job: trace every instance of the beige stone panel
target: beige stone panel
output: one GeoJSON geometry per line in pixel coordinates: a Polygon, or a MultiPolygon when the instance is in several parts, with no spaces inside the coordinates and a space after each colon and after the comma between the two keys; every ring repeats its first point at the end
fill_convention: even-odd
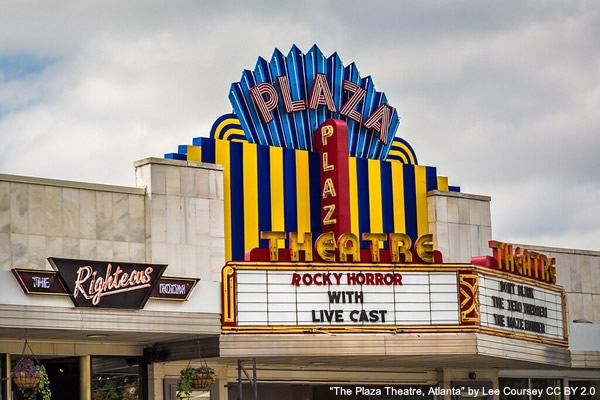
{"type": "Polygon", "coordinates": [[[190,274],[186,274],[184,269],[182,266],[182,256],[181,245],[177,244],[167,244],[167,261],[169,274],[176,276],[188,277],[190,274]]]}
{"type": "Polygon", "coordinates": [[[446,257],[446,262],[460,262],[460,228],[459,230],[460,225],[455,223],[448,223],[449,250],[449,251],[446,257]]]}
{"type": "Polygon", "coordinates": [[[448,197],[447,200],[447,218],[448,222],[453,223],[458,223],[459,221],[459,208],[458,203],[459,199],[454,197],[448,197]]]}
{"type": "Polygon", "coordinates": [[[14,233],[10,235],[11,244],[12,264],[12,268],[29,268],[28,252],[27,251],[29,243],[28,242],[28,235],[14,233]]]}
{"type": "Polygon", "coordinates": [[[11,255],[11,245],[10,234],[5,232],[0,232],[0,270],[7,270],[12,268],[11,255]]]}
{"type": "Polygon", "coordinates": [[[154,242],[149,245],[151,252],[151,259],[147,260],[148,262],[153,263],[169,263],[167,245],[166,243],[158,243],[154,242]]]}
{"type": "MultiPolygon", "coordinates": [[[[435,198],[433,197],[429,197],[429,196],[425,199],[427,200],[426,204],[427,208],[427,212],[428,222],[434,222],[436,219],[435,198]]],[[[431,233],[431,229],[429,232],[431,233]]]]}
{"type": "Polygon", "coordinates": [[[28,234],[28,185],[19,183],[11,182],[10,185],[10,230],[12,233],[23,234],[28,234]]]}
{"type": "Polygon", "coordinates": [[[197,238],[196,243],[202,243],[202,241],[206,240],[206,237],[210,235],[211,230],[210,217],[210,201],[207,199],[194,199],[196,210],[195,214],[196,216],[196,228],[197,238]]]}
{"type": "Polygon", "coordinates": [[[97,217],[96,196],[96,192],[89,190],[80,190],[80,233],[82,238],[93,240],[97,239],[97,217]]]}
{"type": "Polygon", "coordinates": [[[209,275],[206,279],[216,282],[220,282],[221,278],[221,271],[225,264],[224,250],[222,254],[211,253],[211,260],[210,264],[211,266],[209,275]]]}
{"type": "Polygon", "coordinates": [[[469,218],[470,224],[475,225],[481,225],[482,220],[481,217],[481,209],[480,205],[481,201],[477,200],[466,200],[466,201],[468,205],[469,218]]]}
{"type": "Polygon", "coordinates": [[[112,260],[115,261],[119,261],[126,262],[130,261],[129,250],[129,243],[125,242],[114,241],[112,244],[113,255],[112,260]]]}
{"type": "Polygon", "coordinates": [[[480,208],[480,216],[481,220],[480,223],[481,225],[491,227],[491,206],[490,201],[480,201],[479,203],[478,201],[480,208]]]}
{"type": "Polygon", "coordinates": [[[95,240],[80,239],[80,253],[79,258],[86,260],[97,260],[97,246],[95,240]]]}
{"type": "Polygon", "coordinates": [[[434,204],[435,202],[435,211],[436,209],[435,217],[437,222],[448,222],[448,198],[444,196],[438,195],[433,197],[435,199],[434,204]]]}
{"type": "Polygon", "coordinates": [[[188,277],[194,277],[197,268],[200,264],[197,259],[196,254],[196,250],[197,246],[187,245],[180,245],[179,248],[181,263],[181,271],[188,277]]]}
{"type": "MultiPolygon", "coordinates": [[[[60,237],[46,237],[46,257],[65,257],[64,252],[64,242],[63,244],[64,239],[60,237]]],[[[75,240],[77,239],[72,239],[75,240]]]]}
{"type": "Polygon", "coordinates": [[[130,242],[129,244],[128,242],[129,248],[129,260],[132,262],[146,262],[146,246],[142,243],[136,243],[130,242]]]}
{"type": "Polygon", "coordinates": [[[112,200],[113,198],[113,240],[118,241],[129,241],[129,195],[122,193],[113,193],[112,200]]]}
{"type": "Polygon", "coordinates": [[[189,245],[194,245],[198,244],[197,242],[196,223],[196,199],[190,198],[182,198],[182,207],[183,205],[182,214],[181,227],[182,243],[189,245]]]}
{"type": "Polygon", "coordinates": [[[593,321],[596,325],[600,323],[600,295],[598,295],[594,294],[593,296],[592,294],[592,307],[594,314],[593,321]]]}
{"type": "Polygon", "coordinates": [[[571,258],[567,265],[569,266],[571,278],[571,288],[573,292],[578,293],[582,293],[581,269],[581,261],[576,258],[571,258]]]}
{"type": "Polygon", "coordinates": [[[591,286],[592,294],[596,295],[600,295],[600,257],[595,257],[590,260],[591,286]]]}
{"type": "Polygon", "coordinates": [[[212,237],[224,237],[224,202],[219,200],[210,200],[210,233],[212,237]]]}
{"type": "Polygon", "coordinates": [[[594,318],[593,299],[591,294],[583,294],[582,297],[583,314],[583,318],[589,321],[593,321],[594,318]]]}
{"type": "Polygon", "coordinates": [[[181,168],[179,172],[180,174],[180,192],[182,196],[191,197],[195,197],[196,189],[195,178],[195,174],[193,168],[181,168]]]}
{"type": "Polygon", "coordinates": [[[96,243],[96,256],[98,260],[111,261],[114,259],[113,252],[113,242],[105,240],[97,240],[96,243]]]}
{"type": "Polygon", "coordinates": [[[470,200],[468,199],[459,198],[458,200],[459,216],[459,223],[464,224],[470,224],[470,200]]]}
{"type": "Polygon", "coordinates": [[[63,257],[68,258],[73,258],[77,259],[80,258],[80,239],[72,238],[63,238],[63,257]]]}
{"type": "Polygon", "coordinates": [[[166,178],[166,195],[180,195],[181,193],[180,184],[181,186],[180,177],[180,172],[179,172],[182,168],[175,166],[166,166],[165,170],[166,178]]]}
{"type": "Polygon", "coordinates": [[[223,181],[223,173],[224,172],[220,171],[219,172],[215,172],[215,178],[217,195],[216,199],[219,200],[224,200],[223,181]]]}
{"type": "Polygon", "coordinates": [[[112,193],[108,192],[96,192],[96,207],[97,239],[102,240],[112,240],[113,236],[113,204],[112,193]]]}
{"type": "Polygon", "coordinates": [[[139,167],[135,167],[136,187],[141,188],[145,188],[149,194],[151,190],[150,188],[151,184],[150,179],[150,163],[139,167]]]}
{"type": "Polygon", "coordinates": [[[469,229],[470,231],[469,235],[470,239],[470,257],[481,256],[482,254],[482,249],[480,248],[479,231],[479,226],[477,225],[469,225],[469,229]]]}
{"type": "Polygon", "coordinates": [[[167,216],[166,212],[167,208],[167,199],[165,195],[153,195],[150,201],[151,214],[150,218],[151,238],[151,242],[161,242],[166,243],[167,239],[167,216]]]}
{"type": "Polygon", "coordinates": [[[176,196],[167,195],[167,210],[166,216],[167,238],[167,242],[171,244],[178,244],[182,243],[181,238],[181,229],[182,201],[182,197],[176,196]]]}
{"type": "Polygon", "coordinates": [[[479,229],[480,240],[480,244],[481,256],[485,255],[490,256],[492,255],[492,251],[489,247],[489,241],[492,240],[492,236],[491,227],[489,226],[480,226],[479,229]]]}
{"type": "Polygon", "coordinates": [[[136,195],[129,195],[129,241],[143,243],[145,236],[145,205],[144,196],[136,195]]]}
{"type": "Polygon", "coordinates": [[[0,182],[0,232],[10,232],[10,182],[0,182]]]}
{"type": "Polygon", "coordinates": [[[46,237],[41,235],[28,235],[28,256],[30,268],[38,269],[42,269],[45,267],[46,245],[46,237]]]}
{"type": "Polygon", "coordinates": [[[63,188],[62,192],[63,196],[62,202],[63,210],[63,234],[68,237],[75,238],[80,237],[80,220],[79,189],[63,188]]]}
{"type": "Polygon", "coordinates": [[[583,302],[583,295],[581,294],[571,293],[567,296],[569,316],[569,321],[582,318],[584,317],[583,302]]]}
{"type": "Polygon", "coordinates": [[[582,286],[582,292],[591,294],[592,290],[591,274],[590,257],[586,256],[581,256],[577,257],[580,261],[580,267],[582,286]]]}
{"type": "Polygon", "coordinates": [[[62,200],[62,187],[45,186],[45,220],[44,224],[45,228],[45,235],[52,236],[58,237],[63,236],[63,223],[62,200]]]}
{"type": "Polygon", "coordinates": [[[434,238],[436,241],[436,249],[440,251],[444,257],[444,261],[446,260],[445,258],[446,254],[449,254],[450,250],[449,234],[448,229],[448,223],[444,222],[438,222],[436,225],[436,231],[434,234],[434,238]]]}
{"type": "Polygon", "coordinates": [[[201,170],[194,170],[195,186],[196,191],[195,192],[195,197],[202,198],[206,198],[210,199],[210,186],[209,171],[201,170]]]}
{"type": "Polygon", "coordinates": [[[28,233],[35,235],[45,235],[45,188],[41,185],[29,185],[28,202],[28,233]]]}
{"type": "Polygon", "coordinates": [[[217,182],[217,177],[218,175],[222,175],[222,171],[205,171],[201,170],[202,172],[203,173],[208,174],[209,182],[209,198],[211,199],[215,199],[215,200],[219,198],[219,194],[217,182]]]}
{"type": "Polygon", "coordinates": [[[166,194],[166,166],[164,165],[151,164],[150,166],[151,170],[151,174],[150,178],[151,182],[150,188],[150,192],[152,195],[157,194],[166,194]]]}
{"type": "Polygon", "coordinates": [[[467,263],[470,262],[471,252],[470,225],[459,224],[460,246],[460,256],[458,261],[467,263]]]}

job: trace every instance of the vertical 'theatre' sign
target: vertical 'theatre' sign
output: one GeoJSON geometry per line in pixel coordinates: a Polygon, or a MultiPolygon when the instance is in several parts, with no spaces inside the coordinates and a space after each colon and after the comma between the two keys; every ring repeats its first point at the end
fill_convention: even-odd
{"type": "Polygon", "coordinates": [[[333,119],[327,119],[318,129],[314,136],[314,149],[321,154],[321,210],[322,232],[334,232],[336,238],[344,233],[351,231],[349,188],[349,169],[348,160],[349,156],[348,143],[348,129],[345,122],[333,119]]]}

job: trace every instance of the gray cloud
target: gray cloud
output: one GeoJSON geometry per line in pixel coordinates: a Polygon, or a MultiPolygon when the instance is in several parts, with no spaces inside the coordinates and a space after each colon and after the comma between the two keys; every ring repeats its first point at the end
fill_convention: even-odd
{"type": "Polygon", "coordinates": [[[595,150],[600,147],[600,55],[595,38],[600,37],[600,8],[594,2],[540,1],[516,2],[478,1],[352,2],[301,1],[288,5],[278,1],[247,2],[153,1],[135,2],[3,2],[0,17],[0,172],[127,185],[134,184],[132,161],[177,150],[178,144],[190,144],[193,137],[207,135],[214,119],[232,109],[226,96],[231,82],[238,80],[244,68],[253,69],[258,55],[268,59],[276,46],[286,53],[294,42],[305,52],[316,42],[327,56],[335,50],[346,64],[355,61],[363,76],[372,75],[377,89],[385,91],[391,105],[398,109],[402,120],[398,134],[412,144],[422,164],[437,166],[439,174],[446,175],[466,192],[491,195],[494,235],[503,240],[545,245],[600,249],[595,239],[600,231],[600,219],[594,203],[600,193],[600,162],[595,150]],[[18,55],[40,62],[34,72],[9,79],[1,59],[18,55]]]}

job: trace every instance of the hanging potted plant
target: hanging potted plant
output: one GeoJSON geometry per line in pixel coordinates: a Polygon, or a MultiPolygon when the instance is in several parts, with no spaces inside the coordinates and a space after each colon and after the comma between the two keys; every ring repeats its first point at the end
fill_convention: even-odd
{"type": "Polygon", "coordinates": [[[188,367],[181,370],[180,375],[177,381],[177,398],[182,398],[185,396],[190,396],[193,389],[206,390],[210,388],[216,379],[214,369],[207,366],[208,365],[204,365],[197,368],[192,368],[188,367]]]}
{"type": "Polygon", "coordinates": [[[38,395],[41,394],[43,400],[51,400],[50,382],[44,366],[42,365],[36,365],[32,359],[20,359],[13,364],[11,375],[14,383],[22,394],[25,400],[36,400],[38,395]]]}

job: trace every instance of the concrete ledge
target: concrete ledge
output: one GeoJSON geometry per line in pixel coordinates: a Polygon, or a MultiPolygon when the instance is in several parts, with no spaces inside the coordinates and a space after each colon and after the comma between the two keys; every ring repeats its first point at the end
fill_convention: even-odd
{"type": "Polygon", "coordinates": [[[4,174],[0,174],[0,181],[14,182],[16,183],[33,184],[60,187],[80,189],[130,194],[145,195],[145,189],[141,188],[101,184],[53,179],[4,174]]]}
{"type": "Polygon", "coordinates": [[[200,162],[177,160],[165,159],[152,157],[148,157],[134,162],[134,167],[137,168],[149,164],[157,164],[174,166],[183,167],[187,167],[205,169],[220,171],[224,171],[224,166],[219,164],[215,164],[200,162]]]}
{"type": "Polygon", "coordinates": [[[427,197],[439,196],[450,197],[460,198],[467,199],[483,201],[491,201],[491,197],[489,196],[482,195],[470,194],[459,192],[442,191],[438,190],[434,190],[427,192],[427,197]]]}

